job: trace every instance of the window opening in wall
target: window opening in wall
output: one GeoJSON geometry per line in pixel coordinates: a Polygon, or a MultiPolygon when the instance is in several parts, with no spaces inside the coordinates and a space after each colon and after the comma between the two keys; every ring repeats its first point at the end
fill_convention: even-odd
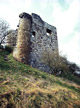
{"type": "Polygon", "coordinates": [[[36,34],[33,30],[32,35],[32,37],[35,37],[36,34]]]}
{"type": "Polygon", "coordinates": [[[15,46],[15,44],[12,45],[15,46]]]}
{"type": "Polygon", "coordinates": [[[51,35],[52,31],[50,29],[46,29],[46,33],[47,35],[51,35]]]}

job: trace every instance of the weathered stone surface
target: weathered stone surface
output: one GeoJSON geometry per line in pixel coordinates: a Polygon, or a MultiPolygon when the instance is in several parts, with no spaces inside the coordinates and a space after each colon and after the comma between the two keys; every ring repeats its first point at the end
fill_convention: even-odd
{"type": "Polygon", "coordinates": [[[17,34],[17,30],[11,30],[11,33],[8,34],[6,40],[6,44],[12,47],[12,49],[15,45],[16,46],[17,34]]]}
{"type": "Polygon", "coordinates": [[[31,19],[28,18],[30,17],[31,18],[29,14],[23,13],[20,15],[20,20],[18,32],[17,43],[15,49],[13,53],[14,58],[21,62],[26,63],[28,63],[29,56],[30,50],[30,38],[31,24],[31,19]]]}
{"type": "Polygon", "coordinates": [[[30,46],[32,50],[31,49],[30,56],[29,55],[30,59],[29,57],[30,65],[39,69],[47,72],[50,72],[50,70],[48,66],[47,66],[43,63],[42,62],[42,58],[44,51],[50,49],[48,50],[53,50],[57,48],[58,48],[57,34],[56,27],[52,26],[45,22],[40,18],[41,17],[35,14],[32,14],[32,25],[31,34],[33,31],[35,32],[35,36],[34,37],[31,35],[31,40],[30,38],[31,42],[31,46],[30,46]]]}
{"type": "Polygon", "coordinates": [[[48,24],[49,23],[44,22],[39,15],[32,13],[32,15],[30,15],[26,13],[23,13],[18,16],[20,17],[19,26],[18,33],[17,44],[14,51],[13,56],[18,60],[22,62],[24,61],[24,62],[28,63],[32,66],[41,70],[48,72],[50,72],[50,71],[49,67],[42,62],[42,58],[44,51],[49,49],[51,51],[55,51],[53,50],[58,49],[58,47],[57,32],[56,27],[53,26],[48,24]]]}

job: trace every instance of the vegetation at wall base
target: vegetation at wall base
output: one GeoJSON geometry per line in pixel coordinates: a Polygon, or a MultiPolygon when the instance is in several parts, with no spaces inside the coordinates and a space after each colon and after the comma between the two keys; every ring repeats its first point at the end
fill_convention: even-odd
{"type": "Polygon", "coordinates": [[[71,74],[69,74],[69,76],[64,75],[64,73],[60,78],[59,76],[57,77],[53,75],[47,74],[49,73],[42,72],[25,64],[19,62],[15,60],[9,52],[4,50],[0,50],[0,108],[80,108],[80,78],[71,74]]]}

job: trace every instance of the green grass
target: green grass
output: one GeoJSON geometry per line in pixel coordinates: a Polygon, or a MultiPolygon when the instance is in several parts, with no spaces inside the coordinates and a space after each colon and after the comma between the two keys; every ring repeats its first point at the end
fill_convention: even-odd
{"type": "Polygon", "coordinates": [[[34,68],[30,67],[30,66],[19,62],[15,60],[12,56],[12,54],[10,54],[6,51],[0,51],[0,108],[36,108],[76,108],[74,107],[79,108],[80,106],[80,79],[74,76],[70,75],[69,78],[64,78],[56,77],[53,75],[47,74],[49,73],[42,72],[34,68]],[[5,57],[9,58],[8,59],[6,62],[5,57]],[[70,80],[67,80],[68,79],[70,80]]]}

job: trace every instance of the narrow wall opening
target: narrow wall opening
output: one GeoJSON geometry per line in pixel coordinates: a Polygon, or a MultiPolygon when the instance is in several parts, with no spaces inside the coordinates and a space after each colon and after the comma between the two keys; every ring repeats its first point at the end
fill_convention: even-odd
{"type": "Polygon", "coordinates": [[[46,33],[47,35],[51,35],[52,31],[50,29],[46,29],[46,33]]]}
{"type": "Polygon", "coordinates": [[[34,30],[32,33],[32,37],[35,37],[36,34],[34,30]]]}

